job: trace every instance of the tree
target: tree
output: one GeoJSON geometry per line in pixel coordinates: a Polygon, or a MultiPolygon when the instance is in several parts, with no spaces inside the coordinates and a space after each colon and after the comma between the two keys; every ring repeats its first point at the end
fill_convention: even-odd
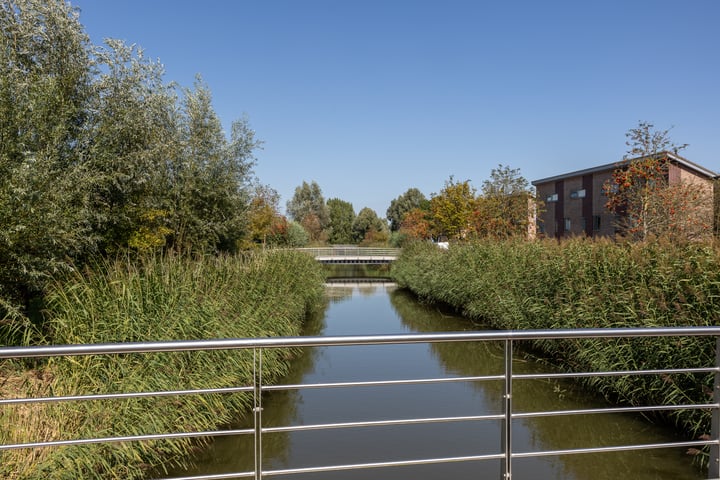
{"type": "Polygon", "coordinates": [[[94,242],[82,185],[90,175],[82,167],[82,135],[87,126],[88,100],[93,93],[91,83],[93,71],[89,51],[89,41],[78,20],[78,12],[62,0],[13,0],[0,3],[0,266],[0,343],[10,342],[13,334],[26,332],[22,309],[29,299],[41,291],[51,274],[72,269],[75,262],[94,250],[94,242]]]}
{"type": "Polygon", "coordinates": [[[253,151],[261,145],[246,119],[233,121],[230,142],[226,139],[220,122],[213,108],[210,91],[198,78],[193,90],[186,90],[181,117],[180,139],[182,151],[172,169],[171,196],[174,200],[172,224],[175,233],[174,244],[176,249],[209,252],[234,250],[238,242],[247,233],[246,212],[249,202],[249,179],[255,160],[253,151]]]}
{"type": "Polygon", "coordinates": [[[388,236],[386,230],[387,228],[385,224],[377,215],[375,211],[365,206],[358,214],[354,222],[352,227],[354,239],[356,243],[363,243],[367,244],[374,243],[382,243],[386,241],[388,236]]]}
{"type": "Polygon", "coordinates": [[[175,159],[180,153],[175,113],[177,99],[174,89],[163,81],[163,66],[158,62],[148,61],[140,50],[117,40],[106,40],[106,47],[95,49],[96,62],[103,68],[94,83],[95,92],[90,105],[89,127],[86,131],[88,150],[84,168],[92,173],[91,182],[86,186],[93,227],[98,239],[98,247],[101,252],[111,252],[131,246],[142,249],[165,246],[165,236],[173,232],[169,227],[170,207],[164,200],[168,190],[167,177],[168,159],[175,159]]]}
{"type": "Polygon", "coordinates": [[[286,209],[289,216],[295,221],[299,222],[305,226],[305,223],[312,226],[312,231],[320,231],[326,228],[329,222],[329,212],[320,188],[318,184],[314,181],[309,184],[304,181],[301,186],[296,187],[293,198],[287,202],[286,209]],[[315,218],[311,218],[305,218],[311,216],[315,218]]]}
{"type": "Polygon", "coordinates": [[[712,187],[698,182],[670,182],[669,173],[671,166],[670,152],[675,155],[688,145],[676,145],[669,139],[669,130],[656,131],[653,124],[641,121],[637,127],[626,132],[628,151],[618,168],[613,172],[611,180],[603,186],[608,197],[607,208],[616,214],[618,218],[617,227],[621,234],[645,241],[650,235],[675,238],[691,239],[709,234],[712,227],[712,187]]]}
{"type": "Polygon", "coordinates": [[[410,188],[403,194],[392,201],[386,213],[387,218],[390,223],[390,229],[392,232],[399,230],[405,216],[409,212],[414,209],[422,209],[426,210],[430,207],[428,201],[423,193],[418,188],[410,188]]]}
{"type": "Polygon", "coordinates": [[[288,224],[286,239],[287,246],[292,247],[302,247],[306,246],[310,242],[310,238],[306,230],[298,222],[292,221],[288,224]]]}
{"type": "Polygon", "coordinates": [[[355,218],[355,213],[352,204],[337,198],[327,200],[327,205],[329,213],[328,242],[332,244],[348,244],[353,242],[353,225],[355,218]]]}
{"type": "Polygon", "coordinates": [[[490,179],[484,181],[481,195],[477,200],[476,209],[473,215],[476,233],[479,235],[505,238],[517,235],[523,236],[527,234],[530,217],[530,207],[533,197],[528,182],[520,173],[520,169],[513,169],[507,166],[500,165],[491,171],[490,179]]]}
{"type": "Polygon", "coordinates": [[[429,212],[420,208],[415,208],[407,212],[406,212],[401,223],[399,232],[406,235],[411,238],[418,239],[428,239],[431,235],[431,221],[429,212]]]}
{"type": "Polygon", "coordinates": [[[475,189],[470,185],[470,181],[455,182],[452,176],[445,183],[443,190],[438,195],[433,195],[430,201],[430,206],[434,227],[434,234],[443,235],[456,239],[462,238],[469,233],[471,226],[471,219],[476,207],[475,189]]]}
{"type": "Polygon", "coordinates": [[[248,211],[248,226],[250,238],[252,242],[259,243],[265,246],[268,241],[268,237],[276,238],[284,233],[287,227],[285,219],[280,216],[278,209],[280,195],[274,189],[269,186],[263,185],[255,185],[248,211]]]}

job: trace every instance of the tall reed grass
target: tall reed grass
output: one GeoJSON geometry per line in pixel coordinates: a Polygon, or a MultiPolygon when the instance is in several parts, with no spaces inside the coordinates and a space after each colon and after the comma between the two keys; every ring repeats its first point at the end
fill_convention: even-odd
{"type": "MultiPolygon", "coordinates": [[[[47,299],[49,343],[64,344],[280,336],[298,336],[306,314],[321,303],[323,275],[322,268],[308,255],[278,250],[270,253],[231,257],[189,259],[178,257],[158,257],[135,261],[127,259],[103,263],[92,270],[57,283],[47,299]]],[[[158,433],[162,432],[211,430],[238,420],[240,412],[247,412],[253,400],[246,394],[218,394],[198,396],[178,396],[129,400],[72,402],[59,405],[35,405],[3,410],[0,420],[2,443],[158,433]]],[[[194,352],[53,358],[33,370],[15,375],[15,391],[24,395],[70,395],[226,387],[252,384],[252,351],[210,351],[194,352]]],[[[159,472],[182,464],[193,449],[203,447],[194,440],[139,442],[10,451],[0,457],[0,476],[13,479],[50,479],[141,478],[150,471],[159,472]]],[[[291,351],[271,350],[263,354],[264,381],[272,382],[287,371],[291,351]]]]}
{"type": "MultiPolygon", "coordinates": [[[[512,241],[454,245],[446,252],[426,243],[406,247],[391,272],[400,286],[408,288],[424,300],[448,304],[467,316],[497,329],[539,329],[717,325],[720,315],[720,252],[714,246],[703,244],[680,245],[660,242],[638,243],[617,243],[605,240],[576,239],[560,243],[553,241],[512,241]]],[[[709,366],[714,364],[714,339],[682,337],[653,339],[575,340],[535,342],[528,346],[571,371],[614,370],[709,366]]],[[[599,377],[586,380],[586,384],[612,401],[630,405],[696,403],[709,403],[712,398],[712,375],[666,375],[650,376],[599,377]]],[[[708,411],[678,411],[658,419],[670,422],[694,439],[710,432],[710,416],[708,411]]]]}

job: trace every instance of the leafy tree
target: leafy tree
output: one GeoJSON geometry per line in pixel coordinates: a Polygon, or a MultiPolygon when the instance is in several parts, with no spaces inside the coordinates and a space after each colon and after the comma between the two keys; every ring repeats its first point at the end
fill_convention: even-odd
{"type": "Polygon", "coordinates": [[[328,242],[332,244],[348,244],[353,243],[353,224],[355,220],[355,213],[352,204],[337,198],[327,200],[327,204],[329,215],[328,242]]]}
{"type": "Polygon", "coordinates": [[[697,238],[709,234],[712,227],[712,187],[698,182],[676,182],[671,184],[669,179],[670,159],[668,150],[675,154],[687,145],[676,145],[669,139],[669,130],[654,131],[654,125],[646,122],[640,122],[637,128],[630,129],[626,134],[629,149],[622,164],[613,172],[611,181],[604,186],[608,198],[607,207],[618,216],[617,226],[622,234],[642,240],[647,239],[650,235],[687,239],[697,238]]]}
{"type": "Polygon", "coordinates": [[[434,230],[437,235],[444,235],[456,239],[462,238],[470,232],[472,216],[476,208],[475,190],[470,184],[469,180],[461,182],[455,182],[452,176],[445,182],[445,186],[439,194],[433,195],[430,201],[430,208],[434,226],[434,230]]]}
{"type": "Polygon", "coordinates": [[[318,184],[314,181],[309,184],[303,180],[302,185],[296,188],[292,199],[287,202],[286,209],[289,216],[294,220],[303,224],[307,223],[314,225],[312,231],[325,229],[328,225],[329,221],[329,212],[320,188],[318,184]],[[311,215],[314,217],[305,221],[306,217],[311,215]]]}
{"type": "Polygon", "coordinates": [[[520,173],[520,169],[513,169],[507,166],[500,165],[491,171],[490,179],[484,181],[482,186],[481,195],[477,200],[476,209],[474,213],[475,232],[480,236],[505,237],[519,235],[523,236],[527,234],[528,226],[530,219],[530,207],[532,199],[529,183],[520,173]]]}
{"type": "Polygon", "coordinates": [[[286,242],[287,246],[292,247],[302,247],[307,246],[310,240],[310,237],[306,230],[298,222],[292,221],[288,223],[286,238],[286,242]]]}
{"type": "Polygon", "coordinates": [[[387,218],[390,222],[390,230],[395,231],[399,230],[402,222],[406,214],[413,209],[422,209],[426,210],[430,207],[428,201],[423,193],[418,188],[410,188],[403,194],[392,201],[386,213],[387,218]]]}
{"type": "Polygon", "coordinates": [[[432,233],[430,212],[427,211],[420,208],[415,208],[405,213],[400,226],[400,232],[414,239],[428,239],[432,233]]]}
{"type": "Polygon", "coordinates": [[[92,64],[88,50],[89,41],[78,20],[78,12],[62,0],[8,0],[0,4],[0,266],[0,342],[8,341],[13,334],[24,332],[23,307],[29,298],[41,291],[50,273],[71,269],[74,258],[80,258],[92,250],[94,244],[82,191],[78,186],[84,184],[87,176],[81,165],[82,156],[78,148],[87,122],[87,103],[91,93],[92,64]]]}
{"type": "Polygon", "coordinates": [[[356,243],[381,243],[386,241],[388,237],[387,227],[383,221],[377,215],[375,211],[366,207],[359,212],[352,225],[353,235],[356,243]]]}
{"type": "Polygon", "coordinates": [[[252,242],[260,243],[264,246],[268,241],[269,236],[276,239],[286,231],[287,225],[287,221],[278,214],[280,196],[277,191],[266,185],[256,185],[251,199],[248,214],[249,232],[252,242]]]}
{"type": "Polygon", "coordinates": [[[180,139],[183,150],[181,156],[173,167],[172,194],[175,201],[173,209],[173,227],[175,234],[175,247],[184,250],[208,251],[233,250],[241,238],[245,235],[247,227],[245,215],[249,201],[249,176],[255,161],[253,151],[260,146],[245,119],[233,122],[230,142],[225,138],[220,122],[213,109],[209,89],[197,79],[194,90],[186,90],[182,113],[180,139]]]}
{"type": "Polygon", "coordinates": [[[318,216],[313,213],[308,213],[303,217],[301,222],[299,222],[302,227],[307,233],[311,242],[318,244],[326,243],[327,238],[327,234],[318,216]]]}
{"type": "Polygon", "coordinates": [[[94,82],[95,92],[90,105],[90,127],[86,130],[88,150],[84,168],[93,174],[87,189],[91,210],[91,219],[101,252],[108,252],[125,248],[130,244],[135,247],[148,248],[151,244],[160,247],[165,245],[165,236],[172,232],[167,225],[171,207],[163,199],[167,194],[167,161],[179,155],[176,120],[174,112],[177,99],[172,87],[163,82],[163,65],[145,59],[142,51],[116,40],[106,40],[106,47],[97,49],[95,56],[102,72],[94,82]]]}
{"type": "Polygon", "coordinates": [[[24,316],[30,298],[41,294],[47,280],[58,273],[80,267],[92,256],[129,248],[146,250],[169,246],[186,251],[207,252],[233,249],[248,231],[249,179],[254,162],[253,151],[260,145],[245,119],[233,123],[230,139],[226,139],[212,105],[210,92],[200,80],[179,99],[175,87],[164,82],[161,64],[146,60],[141,50],[110,39],[103,48],[92,46],[78,19],[78,13],[64,0],[7,0],[0,3],[0,266],[0,342],[29,325],[24,316]]]}

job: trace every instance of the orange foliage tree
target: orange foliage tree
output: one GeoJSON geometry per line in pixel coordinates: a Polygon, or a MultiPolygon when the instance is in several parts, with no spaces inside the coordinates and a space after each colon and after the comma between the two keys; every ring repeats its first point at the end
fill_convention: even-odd
{"type": "Polygon", "coordinates": [[[670,157],[668,150],[675,152],[685,147],[672,144],[668,137],[668,131],[654,131],[652,124],[641,122],[637,128],[629,131],[626,135],[630,140],[625,144],[631,147],[623,161],[613,173],[611,179],[603,186],[608,199],[606,207],[617,215],[617,227],[621,234],[640,240],[644,240],[651,236],[678,239],[696,239],[710,234],[712,227],[712,187],[702,182],[679,181],[671,183],[669,179],[670,157]]]}

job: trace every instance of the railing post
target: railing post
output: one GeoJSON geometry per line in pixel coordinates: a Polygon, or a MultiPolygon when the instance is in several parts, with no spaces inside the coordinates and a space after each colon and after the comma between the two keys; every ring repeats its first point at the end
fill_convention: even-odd
{"type": "Polygon", "coordinates": [[[253,392],[254,433],[254,450],[255,480],[261,480],[262,476],[262,459],[263,455],[262,448],[262,349],[256,348],[253,351],[254,362],[253,363],[253,383],[254,387],[253,392]]]}
{"type": "Polygon", "coordinates": [[[503,480],[510,480],[512,477],[512,374],[512,369],[513,349],[512,338],[505,340],[505,350],[504,354],[505,360],[505,374],[503,399],[504,409],[504,417],[502,429],[502,447],[504,455],[503,468],[503,480]]]}
{"type": "MultiPolygon", "coordinates": [[[[716,407],[712,409],[711,434],[712,439],[715,443],[710,446],[708,472],[708,479],[716,479],[720,478],[720,408],[716,407]]],[[[713,397],[713,403],[717,404],[720,403],[720,337],[716,337],[715,356],[715,368],[717,369],[714,376],[713,397]]]]}

